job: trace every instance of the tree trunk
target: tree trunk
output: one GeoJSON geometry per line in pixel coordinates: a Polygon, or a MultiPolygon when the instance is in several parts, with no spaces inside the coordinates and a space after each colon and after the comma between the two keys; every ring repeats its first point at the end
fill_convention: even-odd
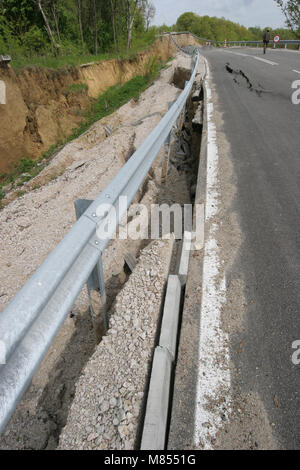
{"type": "Polygon", "coordinates": [[[115,51],[117,51],[117,41],[116,34],[115,13],[115,9],[114,0],[110,0],[111,5],[112,17],[113,32],[114,38],[115,51]]]}
{"type": "Polygon", "coordinates": [[[93,0],[94,14],[94,27],[95,45],[95,55],[98,55],[98,26],[97,15],[96,0],[93,0]]]}
{"type": "Polygon", "coordinates": [[[83,33],[82,18],[82,7],[81,0],[77,0],[78,16],[78,20],[79,24],[80,34],[81,38],[82,46],[84,46],[84,37],[83,33]]]}
{"type": "Polygon", "coordinates": [[[57,45],[55,41],[54,36],[52,31],[47,17],[42,5],[42,0],[37,0],[39,8],[44,20],[46,29],[49,36],[51,43],[56,51],[57,45]]]}
{"type": "Polygon", "coordinates": [[[60,41],[61,43],[61,38],[59,26],[59,20],[56,12],[54,3],[52,2],[51,8],[55,24],[56,28],[57,35],[59,43],[60,41]]]}
{"type": "Polygon", "coordinates": [[[127,50],[128,52],[131,46],[132,32],[134,21],[136,14],[139,0],[134,0],[134,5],[133,11],[131,11],[130,0],[127,0],[127,50]]]}

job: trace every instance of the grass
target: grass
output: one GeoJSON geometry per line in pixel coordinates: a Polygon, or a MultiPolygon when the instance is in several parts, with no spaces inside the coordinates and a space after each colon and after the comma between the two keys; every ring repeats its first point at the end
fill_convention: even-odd
{"type": "MultiPolygon", "coordinates": [[[[81,124],[78,128],[74,129],[72,135],[67,138],[64,142],[59,142],[55,145],[51,146],[48,151],[44,152],[38,160],[33,160],[31,157],[21,158],[19,162],[15,164],[12,172],[0,175],[0,209],[2,208],[1,201],[5,196],[3,187],[11,183],[15,186],[20,187],[25,183],[37,176],[47,165],[52,156],[61,147],[73,139],[78,137],[90,128],[91,125],[103,118],[111,114],[130,100],[139,98],[140,94],[148,88],[156,77],[158,73],[166,63],[158,62],[155,57],[149,60],[145,67],[145,75],[141,76],[137,76],[125,83],[112,86],[93,103],[91,109],[85,113],[81,124]]],[[[78,85],[72,85],[70,88],[77,90],[83,90],[82,84],[78,85]]],[[[24,194],[23,190],[17,192],[18,197],[24,194]]],[[[35,185],[34,190],[40,186],[35,185]]],[[[57,178],[54,174],[52,179],[57,178]]]]}
{"type": "Polygon", "coordinates": [[[89,127],[97,121],[111,114],[130,100],[139,98],[140,94],[147,89],[147,88],[153,81],[157,75],[159,70],[166,64],[158,61],[156,56],[145,65],[145,75],[141,76],[137,76],[125,83],[112,86],[94,102],[90,111],[84,115],[83,121],[81,124],[67,140],[68,141],[72,140],[80,135],[89,129],[89,127]]]}
{"type": "Polygon", "coordinates": [[[62,91],[62,94],[66,96],[70,93],[74,93],[79,94],[83,92],[84,91],[88,91],[88,85],[87,85],[83,83],[78,83],[80,84],[73,84],[67,88],[62,91]]]}
{"type": "Polygon", "coordinates": [[[39,67],[54,69],[55,70],[66,67],[78,66],[85,63],[102,61],[111,59],[116,57],[116,54],[101,54],[96,56],[94,55],[68,55],[56,56],[50,55],[46,56],[20,57],[12,57],[11,66],[15,69],[17,69],[34,66],[39,67]]]}
{"type": "Polygon", "coordinates": [[[124,46],[120,51],[116,52],[113,51],[96,55],[89,54],[80,52],[64,54],[54,56],[53,54],[39,55],[28,57],[19,54],[14,56],[13,52],[11,52],[12,60],[11,64],[12,68],[17,69],[35,66],[40,67],[53,69],[55,70],[66,67],[78,66],[86,63],[95,62],[100,62],[113,59],[129,59],[134,57],[138,53],[144,50],[148,47],[153,44],[156,38],[155,34],[151,33],[142,38],[135,38],[131,48],[128,52],[124,46]]]}

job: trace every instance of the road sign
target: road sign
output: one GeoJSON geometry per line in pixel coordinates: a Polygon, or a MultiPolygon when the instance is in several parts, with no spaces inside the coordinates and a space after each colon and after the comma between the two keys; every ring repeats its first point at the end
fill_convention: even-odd
{"type": "Polygon", "coordinates": [[[280,39],[280,36],[278,35],[276,35],[273,40],[275,44],[276,43],[279,43],[280,39]]]}

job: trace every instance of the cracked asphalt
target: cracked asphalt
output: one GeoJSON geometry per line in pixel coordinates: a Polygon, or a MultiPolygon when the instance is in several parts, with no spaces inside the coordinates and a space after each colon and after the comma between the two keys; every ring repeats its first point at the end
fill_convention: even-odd
{"type": "Polygon", "coordinates": [[[300,54],[287,51],[270,51],[264,56],[261,50],[245,50],[234,49],[229,52],[225,51],[212,51],[205,54],[209,62],[213,79],[220,101],[216,106],[223,116],[225,134],[231,146],[231,159],[236,176],[237,194],[234,202],[242,233],[243,242],[234,269],[242,270],[249,306],[246,313],[245,332],[240,338],[244,346],[241,354],[235,354],[234,362],[242,368],[241,381],[254,389],[259,395],[267,412],[270,424],[275,424],[274,431],[279,446],[286,449],[300,449],[300,367],[294,366],[291,360],[293,342],[300,339],[300,148],[300,105],[291,104],[292,82],[300,78],[293,70],[300,70],[300,54]],[[245,87],[234,82],[223,66],[228,61],[234,69],[242,70],[251,82],[271,91],[258,97],[245,87]],[[275,65],[253,59],[252,55],[279,64],[275,65]],[[235,52],[248,54],[246,56],[235,55],[235,52]]]}
{"type": "MultiPolygon", "coordinates": [[[[210,69],[219,152],[219,174],[221,199],[219,244],[226,278],[227,301],[222,314],[222,328],[228,335],[231,366],[232,402],[231,415],[211,442],[214,449],[300,449],[300,366],[292,363],[293,342],[300,340],[300,121],[300,105],[292,104],[293,82],[300,79],[300,53],[269,49],[264,56],[261,49],[235,48],[228,50],[212,48],[201,48],[201,54],[207,58],[210,69]]],[[[195,380],[184,372],[190,361],[195,363],[196,345],[199,341],[197,329],[202,319],[196,321],[195,305],[199,310],[199,295],[194,288],[188,301],[193,311],[187,320],[198,324],[187,335],[183,326],[177,371],[177,385],[180,391],[180,380],[187,382],[183,388],[188,396],[174,396],[174,408],[170,439],[170,448],[195,448],[192,437],[196,416],[187,411],[195,397],[195,380]]],[[[196,273],[194,266],[192,275],[201,277],[201,272],[196,273]]]]}

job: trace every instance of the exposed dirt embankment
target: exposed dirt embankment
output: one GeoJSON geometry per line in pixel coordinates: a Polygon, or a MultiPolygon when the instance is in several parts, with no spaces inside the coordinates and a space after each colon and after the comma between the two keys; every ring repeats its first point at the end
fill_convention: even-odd
{"type": "MultiPolygon", "coordinates": [[[[133,60],[111,60],[92,65],[63,69],[56,71],[40,68],[28,68],[17,72],[12,69],[0,70],[0,80],[5,81],[7,92],[7,105],[0,105],[0,173],[11,170],[13,166],[20,158],[28,156],[35,158],[39,157],[43,151],[48,150],[50,146],[65,138],[72,133],[72,129],[78,125],[82,118],[82,111],[90,106],[91,98],[95,98],[109,87],[121,82],[125,82],[137,75],[145,73],[149,59],[156,56],[159,60],[166,60],[174,55],[177,50],[173,42],[168,36],[157,39],[153,45],[146,51],[137,55],[133,60]],[[75,91],[69,88],[75,84],[84,84],[88,86],[88,90],[84,89],[75,91]]],[[[196,43],[194,39],[188,35],[181,35],[176,37],[176,42],[181,46],[196,43]]]]}

